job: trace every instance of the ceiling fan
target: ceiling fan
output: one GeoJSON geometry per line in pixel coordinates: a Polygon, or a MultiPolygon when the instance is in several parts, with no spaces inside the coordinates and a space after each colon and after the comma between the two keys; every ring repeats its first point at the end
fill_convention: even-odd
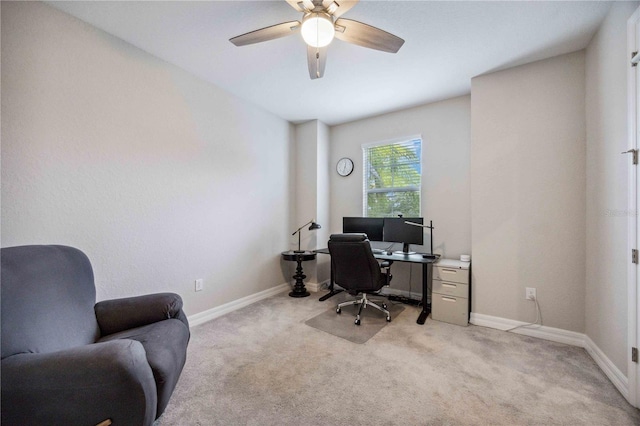
{"type": "Polygon", "coordinates": [[[404,43],[403,39],[377,28],[357,21],[341,18],[339,17],[357,4],[358,0],[286,0],[288,4],[298,11],[303,13],[302,20],[286,22],[260,29],[231,38],[230,42],[237,46],[242,46],[266,41],[284,37],[299,31],[307,45],[307,54],[308,66],[311,79],[322,78],[325,68],[327,47],[334,37],[343,41],[364,47],[392,53],[396,53],[404,43]]]}

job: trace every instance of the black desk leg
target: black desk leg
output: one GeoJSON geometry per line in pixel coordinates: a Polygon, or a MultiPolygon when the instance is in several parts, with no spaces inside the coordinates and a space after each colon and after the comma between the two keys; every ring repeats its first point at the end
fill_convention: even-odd
{"type": "Polygon", "coordinates": [[[329,290],[331,291],[327,294],[322,296],[319,300],[320,301],[324,301],[333,296],[338,294],[342,292],[344,290],[337,289],[339,290],[329,290]]]}
{"type": "Polygon", "coordinates": [[[339,290],[334,289],[334,284],[333,271],[331,268],[330,282],[329,289],[329,293],[319,298],[319,301],[324,301],[333,296],[342,292],[344,290],[338,289],[339,290]]]}
{"type": "Polygon", "coordinates": [[[422,325],[425,323],[426,319],[431,312],[431,308],[428,302],[428,285],[431,281],[432,263],[423,263],[422,292],[422,310],[417,320],[418,324],[422,325]]]}

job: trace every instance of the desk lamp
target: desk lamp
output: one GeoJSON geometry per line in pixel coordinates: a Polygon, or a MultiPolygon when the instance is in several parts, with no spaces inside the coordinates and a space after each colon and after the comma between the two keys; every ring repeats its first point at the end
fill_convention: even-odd
{"type": "Polygon", "coordinates": [[[426,228],[431,230],[430,237],[430,254],[423,254],[423,258],[435,259],[439,256],[433,253],[433,229],[435,229],[432,224],[432,220],[430,220],[430,224],[429,225],[425,225],[413,222],[407,221],[404,222],[405,224],[422,227],[422,228],[426,228]]]}
{"type": "Polygon", "coordinates": [[[295,231],[292,235],[298,234],[298,250],[294,250],[294,253],[303,253],[306,251],[300,249],[301,245],[301,241],[300,237],[301,235],[301,231],[305,226],[310,224],[308,230],[313,230],[322,228],[320,227],[322,226],[315,222],[315,219],[311,219],[311,220],[303,225],[295,231]]]}

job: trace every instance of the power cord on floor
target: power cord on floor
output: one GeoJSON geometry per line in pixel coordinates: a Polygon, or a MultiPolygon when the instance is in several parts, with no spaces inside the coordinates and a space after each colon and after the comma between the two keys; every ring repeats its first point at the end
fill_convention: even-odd
{"type": "Polygon", "coordinates": [[[537,300],[537,297],[533,296],[532,295],[532,299],[535,303],[536,307],[536,311],[537,313],[535,322],[531,323],[523,324],[516,326],[506,330],[505,331],[509,332],[522,327],[526,327],[536,325],[542,326],[543,325],[541,312],[539,304],[537,300]]]}
{"type": "Polygon", "coordinates": [[[422,304],[420,300],[410,298],[405,296],[400,295],[388,294],[390,295],[386,295],[387,299],[393,303],[399,303],[416,306],[420,306],[422,304]]]}
{"type": "Polygon", "coordinates": [[[386,296],[390,302],[395,303],[400,303],[408,305],[417,306],[422,306],[422,299],[413,299],[412,289],[413,269],[413,265],[409,265],[409,290],[408,292],[409,296],[400,295],[396,294],[386,294],[386,296]]]}

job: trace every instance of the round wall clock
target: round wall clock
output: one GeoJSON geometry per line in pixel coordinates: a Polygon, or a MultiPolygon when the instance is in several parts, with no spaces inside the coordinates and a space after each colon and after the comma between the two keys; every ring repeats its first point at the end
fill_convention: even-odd
{"type": "Polygon", "coordinates": [[[349,158],[345,157],[340,159],[337,163],[336,169],[337,171],[340,176],[347,176],[351,174],[354,168],[354,164],[352,160],[349,158]]]}

